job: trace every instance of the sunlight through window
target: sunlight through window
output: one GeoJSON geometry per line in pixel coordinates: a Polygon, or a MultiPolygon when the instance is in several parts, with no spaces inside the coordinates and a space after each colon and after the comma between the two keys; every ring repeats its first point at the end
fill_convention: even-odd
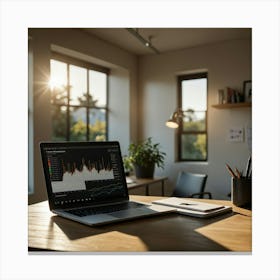
{"type": "Polygon", "coordinates": [[[49,86],[51,90],[52,116],[52,136],[53,140],[62,141],[98,141],[107,139],[107,128],[108,124],[107,117],[107,87],[108,69],[104,69],[100,73],[100,67],[97,71],[94,65],[81,61],[70,59],[69,60],[65,57],[55,55],[55,58],[51,59],[50,63],[51,73],[49,82],[49,86]]]}

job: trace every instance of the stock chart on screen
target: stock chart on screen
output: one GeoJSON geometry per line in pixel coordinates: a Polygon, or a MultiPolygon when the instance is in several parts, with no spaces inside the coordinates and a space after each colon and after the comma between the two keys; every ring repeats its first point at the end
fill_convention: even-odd
{"type": "Polygon", "coordinates": [[[61,147],[58,149],[46,151],[48,168],[52,190],[58,203],[67,202],[67,199],[71,200],[75,200],[75,192],[84,193],[84,199],[89,200],[103,200],[109,197],[119,197],[125,195],[125,187],[123,183],[120,165],[121,164],[120,157],[117,149],[113,147],[107,147],[95,149],[84,147],[77,147],[65,148],[61,147]]]}

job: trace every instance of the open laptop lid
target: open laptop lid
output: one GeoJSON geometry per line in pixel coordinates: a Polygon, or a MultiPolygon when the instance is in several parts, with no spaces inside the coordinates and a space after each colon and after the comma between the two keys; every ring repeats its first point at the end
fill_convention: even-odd
{"type": "Polygon", "coordinates": [[[96,205],[112,202],[124,201],[128,200],[128,191],[124,171],[120,147],[118,142],[114,141],[112,142],[44,142],[40,143],[41,153],[46,183],[50,209],[63,209],[96,205]]]}

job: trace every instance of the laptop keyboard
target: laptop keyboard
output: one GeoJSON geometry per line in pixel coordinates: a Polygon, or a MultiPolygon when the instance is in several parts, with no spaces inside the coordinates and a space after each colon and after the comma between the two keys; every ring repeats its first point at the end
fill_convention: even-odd
{"type": "Polygon", "coordinates": [[[71,214],[76,215],[80,217],[99,214],[104,214],[118,211],[131,209],[134,208],[143,207],[143,204],[142,204],[135,202],[128,202],[124,203],[106,206],[99,206],[90,208],[76,209],[65,211],[71,214]]]}

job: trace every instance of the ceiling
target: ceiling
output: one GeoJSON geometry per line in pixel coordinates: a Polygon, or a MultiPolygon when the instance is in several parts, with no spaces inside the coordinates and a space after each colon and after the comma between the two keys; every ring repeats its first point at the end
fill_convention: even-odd
{"type": "MultiPolygon", "coordinates": [[[[151,38],[150,42],[160,53],[164,53],[192,47],[200,46],[229,40],[251,38],[251,28],[138,28],[137,30],[139,34],[147,40],[151,38]]],[[[124,28],[84,28],[83,30],[99,38],[136,55],[143,55],[154,54],[153,50],[147,47],[142,43],[127,30],[124,28]]]]}

